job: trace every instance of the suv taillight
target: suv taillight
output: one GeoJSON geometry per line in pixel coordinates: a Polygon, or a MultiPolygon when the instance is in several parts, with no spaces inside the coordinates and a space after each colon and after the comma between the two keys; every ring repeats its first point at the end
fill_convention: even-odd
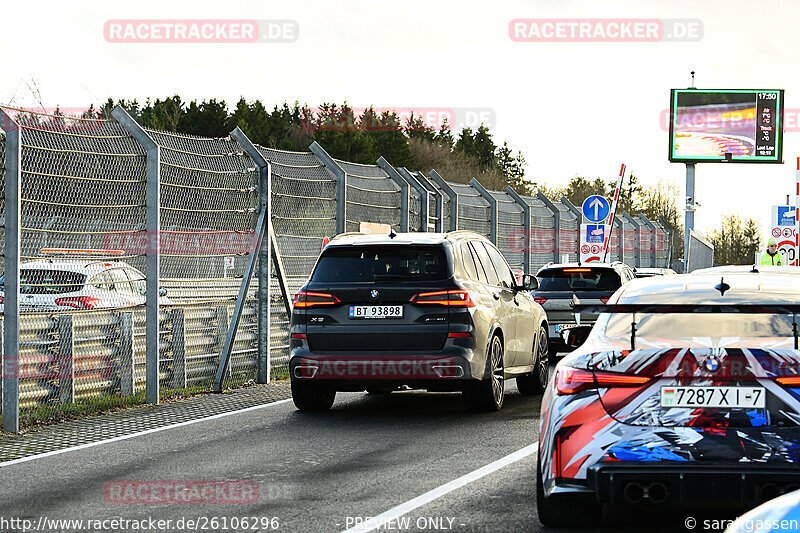
{"type": "Polygon", "coordinates": [[[556,380],[556,387],[558,394],[575,394],[584,390],[595,388],[622,387],[632,387],[641,386],[651,381],[650,377],[609,372],[593,372],[589,370],[577,369],[570,367],[563,367],[557,371],[556,380]]]}
{"type": "Polygon", "coordinates": [[[542,305],[547,301],[547,298],[541,297],[534,297],[534,300],[537,304],[542,305]]]}
{"type": "Polygon", "coordinates": [[[56,299],[55,302],[58,305],[69,306],[78,309],[93,309],[100,301],[98,298],[86,296],[82,296],[80,297],[65,297],[56,299]]]}
{"type": "Polygon", "coordinates": [[[602,303],[607,304],[610,298],[611,297],[602,297],[600,299],[602,303]]]}
{"type": "Polygon", "coordinates": [[[475,305],[468,291],[464,290],[448,290],[442,291],[419,293],[411,298],[410,302],[416,304],[426,304],[441,305],[455,307],[474,307],[475,305]]]}
{"type": "Polygon", "coordinates": [[[298,308],[307,308],[322,305],[333,305],[341,302],[333,294],[303,291],[300,291],[295,294],[293,305],[298,308]]]}

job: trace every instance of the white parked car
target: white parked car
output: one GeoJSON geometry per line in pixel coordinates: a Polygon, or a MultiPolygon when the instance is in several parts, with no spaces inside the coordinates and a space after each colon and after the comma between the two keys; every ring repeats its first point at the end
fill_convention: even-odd
{"type": "MultiPolygon", "coordinates": [[[[105,259],[99,260],[91,257],[81,258],[52,257],[23,262],[20,267],[20,310],[29,311],[53,311],[99,309],[143,305],[145,301],[145,276],[141,271],[124,262],[105,259]]],[[[5,274],[0,279],[0,305],[4,302],[5,274]]],[[[102,252],[93,250],[84,252],[90,255],[102,252]]],[[[71,252],[76,255],[77,251],[58,250],[62,253],[71,252]]],[[[106,256],[111,251],[102,251],[106,256]]],[[[167,293],[162,289],[162,298],[167,293]]],[[[168,303],[165,298],[162,303],[168,303]]]]}

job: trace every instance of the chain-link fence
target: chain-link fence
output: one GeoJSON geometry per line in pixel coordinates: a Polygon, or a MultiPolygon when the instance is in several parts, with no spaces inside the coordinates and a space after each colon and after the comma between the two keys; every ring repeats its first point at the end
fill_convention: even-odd
{"type": "MultiPolygon", "coordinates": [[[[224,386],[238,385],[254,379],[288,376],[288,301],[307,279],[327,238],[374,223],[412,231],[473,230],[493,240],[514,268],[532,273],[548,262],[577,259],[579,217],[570,202],[503,191],[487,191],[478,183],[456,183],[437,173],[395,168],[382,159],[372,166],[333,159],[315,142],[308,152],[291,152],[255,146],[235,132],[231,138],[213,139],[142,128],[120,109],[106,118],[74,118],[0,107],[3,130],[14,133],[0,140],[3,193],[0,202],[7,226],[1,236],[4,272],[9,258],[18,258],[16,281],[4,284],[4,323],[20,332],[3,350],[4,375],[18,383],[18,388],[18,413],[4,413],[4,424],[54,418],[79,412],[151,399],[151,385],[160,396],[210,389],[220,368],[221,353],[230,352],[224,386]],[[20,216],[7,218],[5,186],[18,181],[20,194],[9,193],[20,216]],[[253,253],[261,235],[275,244],[273,260],[253,253]],[[10,145],[19,152],[18,164],[6,152],[10,145]],[[236,300],[245,281],[250,283],[244,299],[236,300]],[[270,364],[265,377],[258,378],[264,360],[270,364]],[[261,217],[274,233],[258,230],[261,217]]],[[[646,228],[622,216],[611,239],[611,257],[636,265],[668,266],[671,229],[661,220],[646,228]]],[[[9,399],[16,393],[11,389],[2,392],[9,399]]]]}

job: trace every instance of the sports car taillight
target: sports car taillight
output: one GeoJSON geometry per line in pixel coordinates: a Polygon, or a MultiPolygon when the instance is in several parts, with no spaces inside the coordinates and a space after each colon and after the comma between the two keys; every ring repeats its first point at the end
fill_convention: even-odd
{"type": "Polygon", "coordinates": [[[600,299],[602,303],[607,304],[610,298],[611,297],[601,297],[600,299]]]}
{"type": "Polygon", "coordinates": [[[305,291],[300,291],[295,294],[293,305],[297,308],[307,308],[315,306],[328,305],[333,305],[341,302],[338,298],[331,294],[305,291]]]}
{"type": "Polygon", "coordinates": [[[455,307],[474,307],[475,305],[468,291],[464,290],[447,290],[445,291],[426,292],[416,294],[411,298],[410,302],[416,304],[426,304],[441,305],[455,307]]]}
{"type": "Polygon", "coordinates": [[[792,387],[800,387],[800,376],[784,376],[775,378],[775,381],[782,385],[792,387]]]}
{"type": "Polygon", "coordinates": [[[558,394],[575,394],[581,391],[594,388],[623,387],[632,387],[644,385],[650,381],[651,377],[624,374],[609,372],[593,372],[589,370],[576,369],[571,367],[563,367],[557,372],[556,381],[556,387],[558,394]]]}
{"type": "Polygon", "coordinates": [[[80,297],[65,297],[56,299],[55,302],[58,305],[73,307],[77,309],[92,309],[101,301],[97,298],[88,296],[82,296],[80,297]]]}

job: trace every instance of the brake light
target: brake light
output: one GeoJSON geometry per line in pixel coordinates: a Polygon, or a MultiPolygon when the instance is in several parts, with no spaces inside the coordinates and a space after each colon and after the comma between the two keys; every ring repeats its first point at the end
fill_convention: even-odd
{"type": "Polygon", "coordinates": [[[601,297],[600,299],[602,303],[607,304],[610,298],[611,297],[601,297]]]}
{"type": "Polygon", "coordinates": [[[450,332],[448,335],[449,338],[467,338],[472,336],[472,334],[468,332],[450,332]]]}
{"type": "Polygon", "coordinates": [[[442,291],[419,293],[411,298],[410,302],[417,304],[426,304],[441,305],[455,307],[474,307],[475,305],[468,291],[464,290],[448,290],[442,291]]]}
{"type": "Polygon", "coordinates": [[[547,300],[547,298],[541,297],[534,297],[534,301],[538,304],[543,305],[547,300]]]}
{"type": "Polygon", "coordinates": [[[82,296],[80,297],[69,297],[59,298],[55,300],[55,304],[72,307],[78,309],[93,309],[100,301],[98,298],[86,296],[82,296]]]}
{"type": "Polygon", "coordinates": [[[3,304],[4,302],[4,297],[2,296],[0,296],[0,304],[3,304]]]}
{"type": "Polygon", "coordinates": [[[340,300],[332,294],[303,291],[300,291],[295,294],[293,306],[299,308],[307,308],[320,305],[333,305],[341,302],[340,300]]]}
{"type": "Polygon", "coordinates": [[[800,376],[785,376],[783,377],[777,377],[775,380],[780,384],[786,386],[792,386],[790,387],[800,386],[800,376]]]}
{"type": "Polygon", "coordinates": [[[565,273],[582,273],[591,272],[591,268],[566,268],[562,270],[565,273]]]}
{"type": "Polygon", "coordinates": [[[292,339],[306,339],[307,337],[308,336],[304,333],[292,333],[291,336],[292,339]]]}
{"type": "Polygon", "coordinates": [[[556,378],[556,389],[559,394],[575,394],[584,390],[596,388],[617,387],[634,387],[644,385],[650,381],[651,377],[622,374],[610,372],[596,372],[568,367],[564,367],[558,370],[556,378]]]}

